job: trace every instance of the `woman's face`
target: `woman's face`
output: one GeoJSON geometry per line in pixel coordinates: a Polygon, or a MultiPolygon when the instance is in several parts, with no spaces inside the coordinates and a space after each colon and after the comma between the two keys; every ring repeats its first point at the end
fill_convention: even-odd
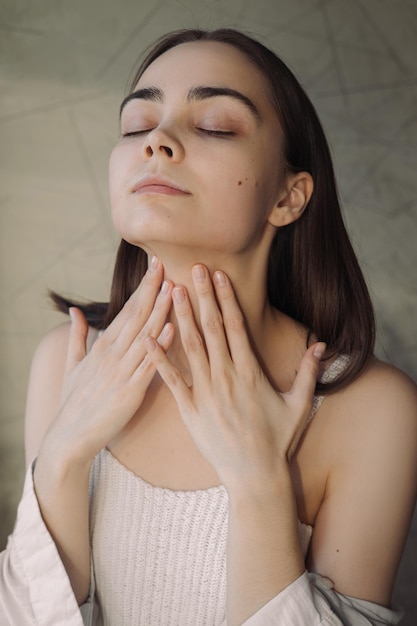
{"type": "Polygon", "coordinates": [[[268,96],[268,88],[262,75],[243,54],[230,45],[216,42],[194,42],[180,45],[163,54],[149,66],[124,104],[121,116],[121,137],[113,150],[110,161],[110,192],[113,220],[120,235],[128,241],[160,255],[160,245],[181,245],[181,250],[193,249],[203,261],[202,251],[230,254],[240,254],[256,247],[272,227],[267,220],[277,201],[282,181],[282,134],[279,122],[268,96]]]}

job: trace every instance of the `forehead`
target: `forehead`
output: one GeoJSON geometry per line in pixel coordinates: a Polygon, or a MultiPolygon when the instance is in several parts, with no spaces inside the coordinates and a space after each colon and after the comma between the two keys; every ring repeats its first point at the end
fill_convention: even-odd
{"type": "Polygon", "coordinates": [[[258,97],[266,97],[269,90],[266,80],[260,71],[248,57],[233,46],[227,43],[204,41],[198,41],[181,44],[169,50],[156,59],[144,72],[138,82],[137,86],[145,86],[154,85],[162,88],[171,86],[179,89],[183,87],[187,88],[191,85],[206,84],[230,87],[245,92],[257,93],[258,97]]]}

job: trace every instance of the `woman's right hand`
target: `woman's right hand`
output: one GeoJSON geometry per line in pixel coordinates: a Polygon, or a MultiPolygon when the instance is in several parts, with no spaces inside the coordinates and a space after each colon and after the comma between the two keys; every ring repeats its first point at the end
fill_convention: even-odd
{"type": "Polygon", "coordinates": [[[139,408],[149,385],[155,373],[155,368],[147,355],[143,340],[149,335],[156,336],[164,350],[168,349],[173,339],[174,330],[172,325],[166,323],[172,300],[172,283],[163,280],[163,265],[155,257],[139,286],[110,325],[95,342],[91,350],[87,355],[86,344],[88,324],[80,309],[71,309],[72,321],[63,389],[58,413],[47,432],[39,453],[38,462],[43,458],[66,460],[88,465],[101,448],[105,447],[123,428],[139,408]]]}

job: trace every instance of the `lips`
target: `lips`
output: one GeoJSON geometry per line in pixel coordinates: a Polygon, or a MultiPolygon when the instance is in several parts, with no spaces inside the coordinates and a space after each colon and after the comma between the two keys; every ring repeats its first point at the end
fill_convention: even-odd
{"type": "Polygon", "coordinates": [[[132,193],[139,194],[152,194],[150,193],[169,195],[188,195],[191,193],[174,181],[164,176],[145,176],[136,183],[132,189],[132,193]]]}

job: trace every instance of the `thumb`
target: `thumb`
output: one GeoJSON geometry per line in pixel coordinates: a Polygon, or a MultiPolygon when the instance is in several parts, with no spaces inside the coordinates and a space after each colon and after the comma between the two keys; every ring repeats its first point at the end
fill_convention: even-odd
{"type": "Polygon", "coordinates": [[[321,360],[325,352],[327,345],[323,342],[317,342],[308,348],[303,357],[300,363],[300,367],[293,384],[291,395],[299,400],[303,404],[312,402],[319,372],[319,368],[321,360]]]}
{"type": "Polygon", "coordinates": [[[292,406],[299,418],[297,433],[289,447],[287,453],[288,461],[292,458],[303,432],[312,408],[315,389],[319,372],[320,362],[323,356],[327,346],[322,342],[318,342],[309,347],[301,359],[300,366],[291,390],[287,396],[289,402],[292,406]]]}
{"type": "Polygon", "coordinates": [[[88,323],[82,311],[75,307],[70,307],[69,312],[71,323],[65,372],[68,373],[86,356],[86,343],[88,331],[88,323]]]}

